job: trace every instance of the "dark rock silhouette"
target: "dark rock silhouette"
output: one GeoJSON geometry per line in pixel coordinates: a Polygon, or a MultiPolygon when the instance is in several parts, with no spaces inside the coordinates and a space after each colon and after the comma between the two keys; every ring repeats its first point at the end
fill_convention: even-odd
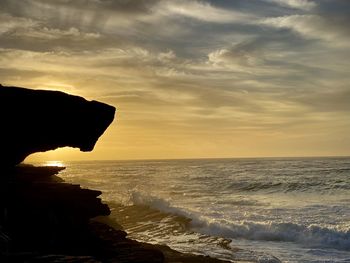
{"type": "Polygon", "coordinates": [[[83,151],[91,151],[94,147],[95,143],[114,119],[115,108],[106,104],[95,101],[88,101],[81,97],[70,95],[59,91],[33,90],[16,87],[8,87],[0,86],[0,141],[1,145],[0,150],[0,165],[14,165],[23,161],[29,154],[51,150],[61,147],[69,146],[78,148],[83,151]]]}
{"type": "Polygon", "coordinates": [[[113,120],[115,111],[114,107],[95,101],[89,102],[82,98],[55,91],[30,90],[16,87],[4,87],[0,85],[0,224],[0,262],[117,262],[121,263],[136,262],[146,262],[155,263],[160,262],[215,263],[224,262],[209,257],[185,254],[173,250],[166,246],[148,244],[127,239],[127,233],[120,229],[113,228],[107,216],[97,221],[96,216],[106,216],[110,214],[110,208],[99,199],[100,191],[83,189],[78,185],[66,183],[56,175],[65,168],[57,167],[37,167],[21,164],[15,166],[31,153],[49,150],[65,146],[77,147],[84,151],[92,150],[97,140],[113,120]]]}

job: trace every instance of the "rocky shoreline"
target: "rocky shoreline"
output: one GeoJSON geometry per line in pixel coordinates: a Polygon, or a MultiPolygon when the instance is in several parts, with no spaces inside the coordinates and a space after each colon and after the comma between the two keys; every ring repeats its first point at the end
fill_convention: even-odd
{"type": "Polygon", "coordinates": [[[8,180],[1,185],[0,246],[0,262],[156,262],[209,262],[214,263],[225,262],[210,257],[180,253],[166,246],[148,244],[129,239],[125,231],[111,226],[108,216],[110,211],[107,205],[103,204],[98,197],[102,192],[82,188],[78,185],[66,183],[56,175],[64,168],[58,167],[37,167],[25,165],[20,165],[6,171],[8,180]]]}
{"type": "Polygon", "coordinates": [[[115,114],[115,107],[96,101],[88,101],[81,97],[70,95],[59,91],[33,90],[16,87],[5,87],[0,84],[0,181],[0,262],[148,262],[152,263],[163,262],[223,262],[209,257],[183,254],[167,247],[138,242],[127,238],[127,233],[120,229],[116,229],[105,223],[109,218],[98,221],[93,218],[110,215],[110,208],[98,198],[101,192],[96,190],[83,189],[78,185],[66,183],[56,175],[64,168],[58,167],[37,167],[20,164],[28,155],[67,146],[78,148],[82,151],[92,151],[98,139],[112,122],[115,114]]]}

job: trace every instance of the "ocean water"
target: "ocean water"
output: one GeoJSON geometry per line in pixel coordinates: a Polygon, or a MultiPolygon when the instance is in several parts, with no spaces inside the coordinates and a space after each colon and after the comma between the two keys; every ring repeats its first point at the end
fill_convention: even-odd
{"type": "Polygon", "coordinates": [[[103,191],[102,199],[112,208],[111,218],[121,224],[128,233],[129,237],[142,241],[167,245],[180,251],[207,255],[236,262],[350,262],[350,158],[304,158],[284,159],[268,158],[264,159],[223,159],[124,161],[73,162],[64,164],[67,168],[59,175],[66,181],[79,184],[86,187],[103,191]]]}

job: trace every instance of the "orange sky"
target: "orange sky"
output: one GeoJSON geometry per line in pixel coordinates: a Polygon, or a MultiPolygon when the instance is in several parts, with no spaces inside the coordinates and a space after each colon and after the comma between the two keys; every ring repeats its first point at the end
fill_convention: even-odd
{"type": "Polygon", "coordinates": [[[51,2],[40,0],[23,1],[15,0],[4,0],[0,5],[0,81],[3,85],[20,86],[37,89],[54,89],[115,105],[118,111],[115,121],[100,139],[92,153],[82,153],[75,149],[66,149],[33,155],[26,161],[60,160],[133,159],[224,157],[313,156],[350,155],[350,96],[349,55],[350,45],[349,16],[344,10],[350,10],[347,1],[290,1],[285,0],[237,1],[154,0],[146,1],[59,1],[51,2]]]}

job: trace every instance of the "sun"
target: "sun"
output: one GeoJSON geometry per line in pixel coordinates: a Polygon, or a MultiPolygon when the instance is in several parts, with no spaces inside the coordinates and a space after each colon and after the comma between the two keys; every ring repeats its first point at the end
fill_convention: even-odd
{"type": "Polygon", "coordinates": [[[44,164],[44,166],[59,167],[65,167],[64,163],[61,161],[53,160],[55,161],[46,161],[44,164]]]}

